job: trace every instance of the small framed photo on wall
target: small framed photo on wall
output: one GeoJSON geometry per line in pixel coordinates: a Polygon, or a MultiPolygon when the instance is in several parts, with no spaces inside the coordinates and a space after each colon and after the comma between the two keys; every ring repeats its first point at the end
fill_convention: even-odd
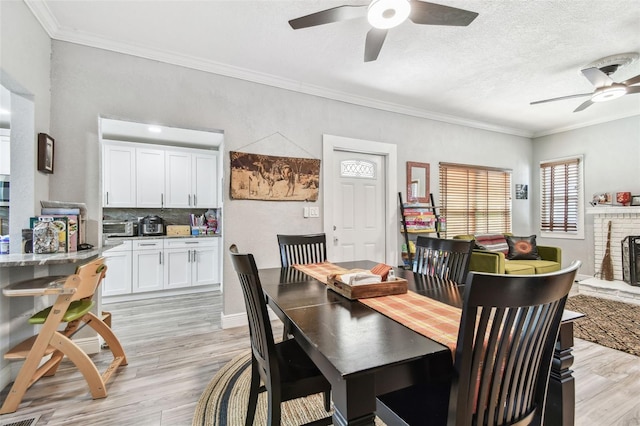
{"type": "Polygon", "coordinates": [[[640,195],[632,195],[631,200],[631,206],[640,206],[640,195]]]}
{"type": "Polygon", "coordinates": [[[53,174],[54,170],[54,139],[50,136],[44,133],[38,133],[38,171],[46,173],[53,174]]]}

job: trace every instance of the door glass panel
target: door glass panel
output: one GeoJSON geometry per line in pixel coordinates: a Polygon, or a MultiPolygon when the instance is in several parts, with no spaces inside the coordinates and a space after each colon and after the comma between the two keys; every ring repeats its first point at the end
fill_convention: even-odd
{"type": "Polygon", "coordinates": [[[343,177],[352,177],[361,178],[376,179],[376,168],[374,163],[368,161],[360,160],[345,160],[340,163],[340,175],[343,177]]]}

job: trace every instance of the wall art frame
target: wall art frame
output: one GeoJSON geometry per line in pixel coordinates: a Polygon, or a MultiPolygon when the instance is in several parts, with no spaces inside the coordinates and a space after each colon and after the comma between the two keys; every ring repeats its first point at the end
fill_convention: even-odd
{"type": "Polygon", "coordinates": [[[44,133],[38,133],[38,164],[37,166],[38,170],[44,173],[53,174],[54,172],[54,160],[55,140],[50,136],[44,133]]]}

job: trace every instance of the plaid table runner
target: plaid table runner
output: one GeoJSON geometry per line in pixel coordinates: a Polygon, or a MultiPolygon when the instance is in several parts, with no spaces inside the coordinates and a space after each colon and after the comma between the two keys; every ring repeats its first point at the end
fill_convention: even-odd
{"type": "MultiPolygon", "coordinates": [[[[360,302],[418,333],[449,347],[453,355],[455,351],[461,315],[461,309],[443,303],[418,294],[409,290],[406,294],[377,297],[357,300],[360,302]]],[[[327,275],[344,272],[347,270],[329,262],[292,266],[297,269],[326,284],[327,275]]]]}

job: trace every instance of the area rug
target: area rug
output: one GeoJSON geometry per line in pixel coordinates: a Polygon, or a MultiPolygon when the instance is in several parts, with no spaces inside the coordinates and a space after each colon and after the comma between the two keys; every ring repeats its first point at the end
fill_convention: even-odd
{"type": "Polygon", "coordinates": [[[587,316],[574,321],[574,333],[575,337],[638,356],[640,356],[640,306],[611,300],[583,295],[568,297],[566,307],[569,310],[583,313],[587,316]]]}

